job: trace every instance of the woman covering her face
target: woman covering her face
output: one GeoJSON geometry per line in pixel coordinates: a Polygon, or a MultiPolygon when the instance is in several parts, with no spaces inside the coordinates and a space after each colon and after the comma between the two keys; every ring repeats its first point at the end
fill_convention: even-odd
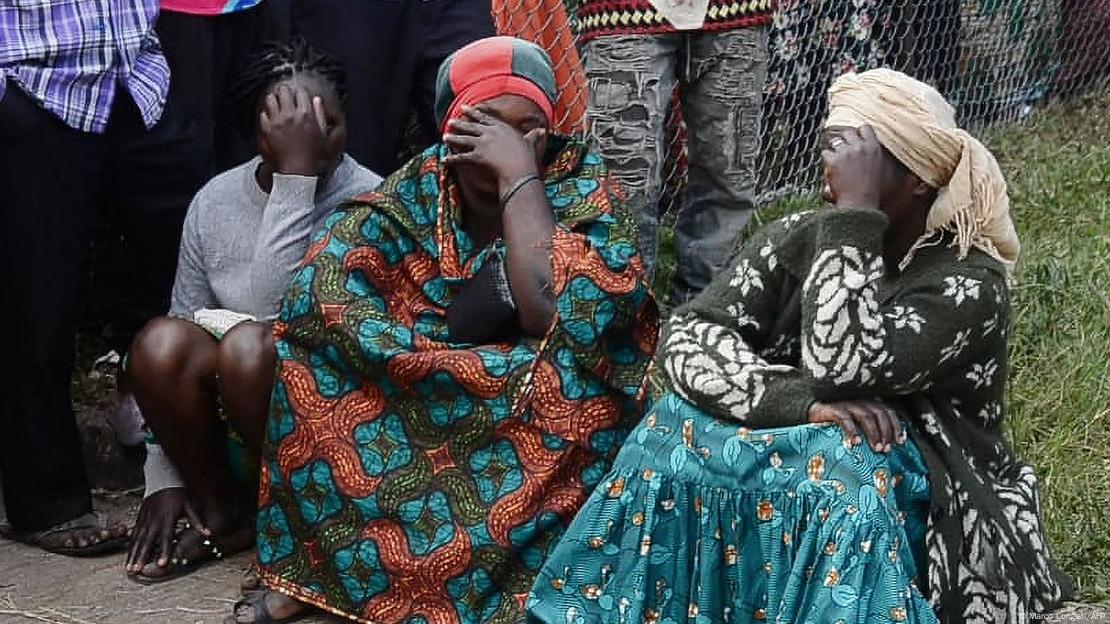
{"type": "Polygon", "coordinates": [[[1070,585],[1053,564],[1040,517],[1036,476],[1008,447],[1003,433],[1007,340],[1010,323],[1007,278],[1019,248],[1000,169],[988,149],[955,125],[952,107],[933,89],[896,71],[876,70],[840,77],[830,91],[823,209],[786,217],[763,228],[741,247],[731,267],[698,298],[676,311],[664,328],[659,361],[671,388],[640,424],[544,566],[529,601],[530,615],[548,624],[587,622],[789,622],[793,623],[974,622],[1016,621],[1051,610],[1069,595],[1070,585]]]}
{"type": "Polygon", "coordinates": [[[471,44],[450,57],[440,70],[436,103],[445,138],[335,216],[311,248],[283,303],[276,330],[279,364],[264,447],[258,522],[258,553],[263,583],[280,593],[259,594],[237,606],[234,619],[245,621],[290,617],[308,604],[366,622],[507,622],[521,619],[526,595],[549,549],[603,474],[630,426],[642,415],[646,370],[656,344],[657,314],[634,245],[634,230],[616,206],[602,162],[578,142],[548,134],[555,91],[551,62],[540,48],[521,40],[500,36],[471,44]]]}
{"type": "Polygon", "coordinates": [[[151,321],[133,341],[123,381],[133,393],[149,428],[145,469],[146,490],[127,557],[126,572],[136,583],[151,584],[174,580],[224,556],[249,548],[253,541],[253,492],[257,489],[258,459],[272,386],[275,355],[271,325],[285,289],[310,244],[313,232],[347,199],[376,187],[382,179],[346,155],[345,72],[336,60],[298,39],[267,44],[246,61],[231,89],[230,97],[243,138],[253,138],[259,155],[214,177],[194,197],[184,224],[169,314],[151,321]],[[180,519],[189,519],[191,527],[176,531],[180,519]]]}

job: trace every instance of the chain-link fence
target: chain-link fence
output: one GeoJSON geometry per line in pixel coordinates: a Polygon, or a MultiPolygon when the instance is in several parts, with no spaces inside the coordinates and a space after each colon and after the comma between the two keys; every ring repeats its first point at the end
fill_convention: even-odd
{"type": "MultiPolygon", "coordinates": [[[[898,69],[935,85],[957,108],[961,124],[973,130],[1018,120],[1055,98],[1071,97],[1110,81],[1110,0],[778,0],[769,35],[770,62],[764,96],[759,188],[763,201],[812,189],[819,175],[817,141],[826,106],[825,89],[841,73],[883,66],[898,69]]],[[[500,32],[533,40],[547,48],[557,66],[562,91],[557,112],[560,130],[586,133],[585,113],[587,96],[581,65],[581,47],[575,39],[577,0],[494,0],[494,15],[500,32]]],[[[677,105],[668,116],[666,131],[669,148],[661,210],[671,210],[681,198],[685,175],[684,129],[677,105]]]]}

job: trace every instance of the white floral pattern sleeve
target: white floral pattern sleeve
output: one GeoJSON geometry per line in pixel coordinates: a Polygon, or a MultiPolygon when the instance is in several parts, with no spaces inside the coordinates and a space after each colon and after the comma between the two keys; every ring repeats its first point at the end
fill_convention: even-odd
{"type": "Polygon", "coordinates": [[[802,374],[796,366],[798,345],[796,330],[791,337],[774,331],[781,315],[783,295],[797,285],[777,257],[778,244],[805,215],[796,214],[767,226],[745,243],[731,265],[693,302],[677,310],[665,327],[660,349],[659,362],[676,394],[716,417],[742,421],[753,427],[791,425],[806,422],[809,407],[814,400],[802,374]]]}
{"type": "Polygon", "coordinates": [[[887,217],[875,211],[831,210],[822,215],[816,231],[812,262],[802,285],[801,345],[803,370],[821,400],[856,398],[862,392],[879,396],[902,395],[927,389],[931,383],[965,369],[962,376],[976,390],[1002,383],[1004,372],[991,358],[976,359],[978,353],[993,353],[997,337],[984,330],[995,329],[1004,291],[1001,275],[970,265],[959,267],[959,273],[912,280],[883,300],[878,292],[886,270],[881,252],[887,217]]]}

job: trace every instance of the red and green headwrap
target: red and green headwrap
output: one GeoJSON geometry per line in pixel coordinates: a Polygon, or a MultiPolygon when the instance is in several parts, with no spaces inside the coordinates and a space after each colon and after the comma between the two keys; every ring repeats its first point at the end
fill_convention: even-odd
{"type": "Polygon", "coordinates": [[[557,96],[555,76],[550,58],[542,48],[530,42],[512,37],[498,36],[475,41],[456,51],[444,61],[438,72],[436,87],[435,112],[441,132],[445,131],[447,121],[460,116],[462,106],[471,106],[505,95],[517,95],[532,101],[544,112],[549,126],[553,125],[553,104],[557,96]]]}

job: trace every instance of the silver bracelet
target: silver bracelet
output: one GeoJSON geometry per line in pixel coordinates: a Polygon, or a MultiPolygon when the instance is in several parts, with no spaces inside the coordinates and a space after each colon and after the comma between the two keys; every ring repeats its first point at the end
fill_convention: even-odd
{"type": "Polygon", "coordinates": [[[519,190],[532,181],[539,181],[539,177],[538,174],[529,174],[519,179],[500,199],[500,206],[503,211],[507,205],[519,190]]]}

